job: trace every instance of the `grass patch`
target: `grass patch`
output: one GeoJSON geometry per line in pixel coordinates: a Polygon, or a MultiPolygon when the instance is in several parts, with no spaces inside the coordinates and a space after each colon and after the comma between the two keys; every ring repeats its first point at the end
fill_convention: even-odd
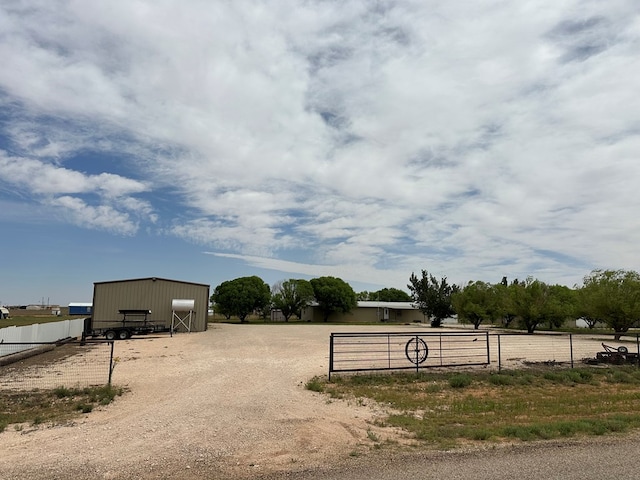
{"type": "Polygon", "coordinates": [[[306,389],[312,391],[321,393],[324,392],[324,384],[320,379],[319,377],[314,377],[306,383],[305,386],[306,389]]]}
{"type": "Polygon", "coordinates": [[[472,377],[467,374],[458,374],[452,376],[449,380],[449,385],[453,388],[464,388],[469,386],[472,382],[472,377]]]}
{"type": "Polygon", "coordinates": [[[25,423],[33,425],[50,424],[58,424],[69,420],[83,413],[89,413],[98,405],[106,405],[112,402],[114,398],[125,391],[121,388],[107,385],[102,387],[94,387],[79,389],[71,389],[64,387],[59,387],[52,390],[38,390],[27,392],[6,392],[0,393],[0,432],[4,431],[8,425],[25,423]]]}
{"type": "Polygon", "coordinates": [[[313,390],[327,393],[334,398],[358,399],[369,398],[387,407],[390,413],[379,425],[399,427],[411,433],[416,439],[439,448],[449,448],[462,443],[513,440],[529,441],[569,437],[581,435],[601,435],[640,429],[640,369],[632,366],[611,366],[607,368],[545,369],[531,369],[518,371],[449,373],[435,372],[416,374],[402,373],[361,375],[334,377],[331,382],[317,378],[312,379],[313,390]]]}

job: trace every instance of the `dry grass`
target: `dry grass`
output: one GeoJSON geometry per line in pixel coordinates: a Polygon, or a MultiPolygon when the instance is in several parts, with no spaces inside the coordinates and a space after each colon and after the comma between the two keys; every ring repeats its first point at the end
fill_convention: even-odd
{"type": "Polygon", "coordinates": [[[606,368],[554,369],[521,370],[498,373],[428,373],[417,376],[413,374],[362,375],[335,378],[330,382],[314,378],[307,384],[307,388],[341,398],[369,398],[388,408],[388,416],[379,424],[403,428],[420,441],[440,447],[448,447],[468,442],[489,441],[549,439],[579,435],[597,435],[640,428],[640,370],[636,367],[612,367],[606,368]]]}

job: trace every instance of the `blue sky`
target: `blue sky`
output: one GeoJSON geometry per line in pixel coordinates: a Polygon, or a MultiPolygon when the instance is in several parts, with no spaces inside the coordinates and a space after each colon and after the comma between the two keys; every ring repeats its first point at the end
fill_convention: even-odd
{"type": "Polygon", "coordinates": [[[285,279],[335,275],[349,282],[356,291],[388,287],[405,288],[411,273],[425,269],[456,283],[533,276],[547,282],[573,286],[594,268],[640,269],[640,161],[640,5],[636,0],[447,1],[295,1],[111,0],[107,1],[9,0],[0,3],[0,270],[0,303],[91,301],[93,282],[155,276],[215,285],[240,276],[259,275],[269,284],[285,279]]]}

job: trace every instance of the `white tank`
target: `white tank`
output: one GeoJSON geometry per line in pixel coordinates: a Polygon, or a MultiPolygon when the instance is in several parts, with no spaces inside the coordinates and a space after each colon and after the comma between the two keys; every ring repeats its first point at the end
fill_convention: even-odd
{"type": "Polygon", "coordinates": [[[195,299],[172,299],[172,311],[193,311],[195,304],[195,299]]]}

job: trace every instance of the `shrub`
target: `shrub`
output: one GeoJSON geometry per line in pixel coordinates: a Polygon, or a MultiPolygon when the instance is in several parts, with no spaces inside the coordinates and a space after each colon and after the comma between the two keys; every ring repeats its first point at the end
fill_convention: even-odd
{"type": "Polygon", "coordinates": [[[466,374],[459,374],[452,376],[449,380],[449,385],[453,388],[464,388],[468,386],[472,383],[472,379],[470,375],[466,374]]]}

